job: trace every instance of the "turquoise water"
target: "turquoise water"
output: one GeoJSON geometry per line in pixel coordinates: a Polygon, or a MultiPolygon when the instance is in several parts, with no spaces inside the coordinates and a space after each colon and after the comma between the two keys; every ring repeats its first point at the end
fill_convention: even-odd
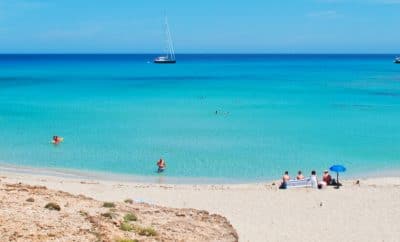
{"type": "Polygon", "coordinates": [[[279,177],[285,169],[293,173],[300,169],[307,173],[312,169],[320,171],[335,163],[345,164],[350,175],[362,172],[400,169],[400,66],[392,63],[394,56],[390,55],[180,55],[176,65],[157,65],[147,62],[155,56],[145,55],[0,55],[0,161],[8,164],[37,167],[74,169],[83,171],[119,173],[144,176],[157,176],[155,162],[162,156],[169,165],[164,177],[209,178],[256,181],[279,177]],[[58,146],[49,145],[52,135],[64,136],[65,142],[58,146]]]}

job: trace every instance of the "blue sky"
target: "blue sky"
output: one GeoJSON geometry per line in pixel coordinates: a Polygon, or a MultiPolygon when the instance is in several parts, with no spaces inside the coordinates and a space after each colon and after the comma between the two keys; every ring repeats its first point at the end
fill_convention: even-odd
{"type": "Polygon", "coordinates": [[[167,11],[177,53],[400,53],[400,0],[293,0],[289,1],[277,0],[250,0],[246,1],[232,0],[210,0],[194,1],[172,0],[29,0],[0,0],[0,53],[9,53],[156,53],[164,50],[163,14],[167,11]]]}

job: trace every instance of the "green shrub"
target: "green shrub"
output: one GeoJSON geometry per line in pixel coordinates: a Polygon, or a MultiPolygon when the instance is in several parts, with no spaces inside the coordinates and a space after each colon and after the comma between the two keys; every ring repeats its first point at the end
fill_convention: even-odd
{"type": "Polygon", "coordinates": [[[29,198],[25,201],[30,202],[34,202],[34,198],[29,198]]]}
{"type": "Polygon", "coordinates": [[[46,204],[45,208],[51,210],[55,210],[60,211],[61,209],[59,205],[55,203],[51,203],[53,202],[46,204]]]}
{"type": "Polygon", "coordinates": [[[139,235],[144,236],[156,236],[157,234],[157,233],[154,228],[149,227],[145,228],[141,227],[136,227],[136,231],[139,235]]]}
{"type": "Polygon", "coordinates": [[[106,212],[108,213],[102,213],[101,216],[112,219],[112,218],[116,215],[110,212],[106,212]]]}
{"type": "Polygon", "coordinates": [[[129,204],[133,204],[133,200],[131,199],[125,199],[124,202],[129,204]]]}
{"type": "Polygon", "coordinates": [[[119,239],[117,240],[115,241],[117,242],[140,242],[136,239],[119,239]]]}
{"type": "Polygon", "coordinates": [[[127,222],[133,221],[137,221],[137,216],[135,214],[131,213],[127,213],[124,217],[124,221],[127,222]]]}
{"type": "Polygon", "coordinates": [[[120,229],[124,231],[132,231],[133,229],[132,225],[130,225],[130,224],[126,222],[122,222],[120,226],[120,229]]]}
{"type": "Polygon", "coordinates": [[[110,208],[114,208],[115,206],[115,204],[111,202],[104,202],[103,205],[103,207],[110,208]]]}

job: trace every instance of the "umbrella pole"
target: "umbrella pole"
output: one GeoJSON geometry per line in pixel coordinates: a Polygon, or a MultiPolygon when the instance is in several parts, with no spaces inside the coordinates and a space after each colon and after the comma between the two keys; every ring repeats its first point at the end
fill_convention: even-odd
{"type": "Polygon", "coordinates": [[[339,182],[338,175],[338,171],[337,173],[337,188],[339,188],[339,182]]]}

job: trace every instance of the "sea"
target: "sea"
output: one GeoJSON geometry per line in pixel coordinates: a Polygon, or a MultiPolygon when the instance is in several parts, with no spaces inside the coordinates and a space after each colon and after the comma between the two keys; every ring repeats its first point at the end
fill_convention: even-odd
{"type": "Polygon", "coordinates": [[[0,58],[0,163],[4,166],[22,167],[33,170],[45,169],[129,177],[139,177],[150,180],[162,177],[167,181],[190,182],[257,182],[278,179],[286,169],[293,176],[300,170],[307,175],[314,169],[318,174],[335,164],[344,165],[348,170],[340,176],[358,176],[364,174],[383,174],[400,170],[400,66],[393,63],[395,55],[256,54],[177,54],[177,64],[152,64],[155,54],[2,54],[0,58]],[[167,162],[167,169],[161,174],[157,173],[156,163],[161,157],[167,162]],[[65,141],[58,145],[50,144],[54,134],[63,137],[65,141]]]}

